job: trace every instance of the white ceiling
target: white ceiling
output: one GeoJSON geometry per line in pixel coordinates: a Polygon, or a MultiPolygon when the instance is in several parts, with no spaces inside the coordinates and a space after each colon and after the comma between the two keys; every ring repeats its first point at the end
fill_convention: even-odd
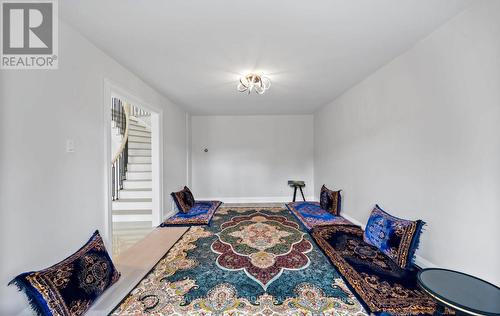
{"type": "Polygon", "coordinates": [[[60,15],[99,47],[173,101],[195,114],[281,114],[310,113],[339,96],[344,91],[413,45],[470,4],[471,0],[264,0],[243,1],[233,0],[60,0],[60,15]],[[246,70],[266,71],[272,81],[272,87],[263,95],[247,95],[235,91],[239,75],[246,70]]]}

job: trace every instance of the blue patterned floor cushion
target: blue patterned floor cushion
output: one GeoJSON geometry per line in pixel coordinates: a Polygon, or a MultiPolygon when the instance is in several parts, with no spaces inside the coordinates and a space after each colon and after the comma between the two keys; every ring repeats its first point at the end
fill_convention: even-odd
{"type": "Polygon", "coordinates": [[[179,212],[175,215],[169,218],[163,223],[160,226],[162,227],[176,225],[208,225],[215,212],[219,207],[223,203],[220,201],[196,201],[193,207],[186,213],[179,212]]]}
{"type": "Polygon", "coordinates": [[[46,269],[20,274],[8,284],[14,284],[26,294],[33,310],[39,315],[60,315],[65,316],[82,315],[86,312],[99,296],[119,279],[120,274],[115,268],[101,238],[97,230],[87,243],[75,253],[62,261],[46,269]]]}
{"type": "Polygon", "coordinates": [[[308,230],[312,230],[314,227],[319,226],[336,224],[343,225],[352,223],[346,219],[340,216],[336,216],[327,211],[322,209],[319,202],[293,202],[286,204],[287,208],[291,211],[304,226],[308,230]]]}
{"type": "Polygon", "coordinates": [[[367,223],[364,233],[364,241],[378,248],[382,252],[390,258],[402,268],[408,268],[412,266],[415,252],[418,246],[419,240],[424,222],[420,220],[414,221],[402,219],[393,216],[383,211],[377,204],[372,211],[367,223]]]}

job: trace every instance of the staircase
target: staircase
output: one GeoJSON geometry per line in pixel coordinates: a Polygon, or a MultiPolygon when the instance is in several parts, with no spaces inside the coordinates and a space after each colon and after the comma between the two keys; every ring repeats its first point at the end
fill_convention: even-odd
{"type": "MultiPolygon", "coordinates": [[[[114,226],[121,226],[117,223],[122,223],[141,222],[141,226],[152,226],[152,180],[151,147],[151,129],[141,119],[131,115],[129,119],[128,140],[128,145],[126,149],[128,153],[125,178],[122,183],[123,187],[118,191],[118,198],[112,202],[113,222],[114,226]]],[[[122,226],[128,226],[128,224],[123,224],[122,226]]]]}

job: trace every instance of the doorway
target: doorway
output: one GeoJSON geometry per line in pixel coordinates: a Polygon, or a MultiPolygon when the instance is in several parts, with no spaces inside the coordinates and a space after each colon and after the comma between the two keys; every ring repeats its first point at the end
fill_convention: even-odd
{"type": "Polygon", "coordinates": [[[162,176],[161,115],[161,111],[146,104],[112,85],[108,85],[109,89],[107,100],[107,117],[106,156],[109,157],[106,180],[108,189],[107,196],[106,219],[108,232],[106,237],[113,256],[117,257],[147,235],[161,222],[162,216],[161,212],[162,198],[161,192],[162,176]]]}

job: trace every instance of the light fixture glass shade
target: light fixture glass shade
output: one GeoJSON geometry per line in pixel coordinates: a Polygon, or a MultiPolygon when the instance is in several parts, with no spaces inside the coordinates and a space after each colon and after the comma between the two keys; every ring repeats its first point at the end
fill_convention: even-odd
{"type": "Polygon", "coordinates": [[[271,82],[269,78],[258,74],[252,73],[245,75],[240,77],[239,83],[236,89],[240,92],[245,92],[249,95],[254,89],[257,94],[264,94],[266,90],[270,89],[271,82]]]}

